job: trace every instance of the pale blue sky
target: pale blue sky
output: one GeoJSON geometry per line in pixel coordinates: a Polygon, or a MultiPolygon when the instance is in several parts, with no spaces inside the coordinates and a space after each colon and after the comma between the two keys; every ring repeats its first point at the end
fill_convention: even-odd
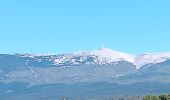
{"type": "Polygon", "coordinates": [[[99,48],[103,46],[116,50],[125,52],[130,53],[138,54],[146,52],[159,52],[170,51],[170,5],[170,0],[0,0],[0,53],[41,53],[45,53],[49,52],[55,54],[71,52],[82,50],[91,50],[99,48]]]}

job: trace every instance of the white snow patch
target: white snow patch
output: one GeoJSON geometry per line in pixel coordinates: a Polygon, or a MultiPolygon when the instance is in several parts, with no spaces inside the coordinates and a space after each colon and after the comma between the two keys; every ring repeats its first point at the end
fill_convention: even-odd
{"type": "Polygon", "coordinates": [[[113,62],[114,59],[116,61],[123,60],[133,63],[134,61],[134,56],[129,54],[124,53],[112,50],[112,49],[105,48],[101,48],[101,49],[96,50],[89,53],[89,54],[94,55],[100,56],[102,58],[111,58],[113,62]]]}
{"type": "Polygon", "coordinates": [[[170,59],[170,53],[151,53],[149,54],[145,54],[136,56],[135,58],[135,62],[134,63],[137,67],[138,69],[147,64],[154,64],[163,62],[167,60],[168,59],[170,59]]]}

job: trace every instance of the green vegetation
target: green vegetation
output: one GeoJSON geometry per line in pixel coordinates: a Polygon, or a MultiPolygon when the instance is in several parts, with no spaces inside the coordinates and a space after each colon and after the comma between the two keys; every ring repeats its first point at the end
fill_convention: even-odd
{"type": "Polygon", "coordinates": [[[148,96],[144,96],[143,99],[144,100],[161,100],[158,96],[146,95],[148,96]]]}
{"type": "Polygon", "coordinates": [[[161,95],[157,96],[147,95],[148,96],[144,96],[143,99],[144,100],[170,100],[170,95],[161,95]]]}

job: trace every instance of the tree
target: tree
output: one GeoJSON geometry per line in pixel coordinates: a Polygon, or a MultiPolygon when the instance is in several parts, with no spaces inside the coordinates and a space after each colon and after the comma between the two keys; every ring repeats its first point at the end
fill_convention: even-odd
{"type": "Polygon", "coordinates": [[[161,95],[158,97],[162,100],[170,100],[170,94],[168,95],[161,95]]]}

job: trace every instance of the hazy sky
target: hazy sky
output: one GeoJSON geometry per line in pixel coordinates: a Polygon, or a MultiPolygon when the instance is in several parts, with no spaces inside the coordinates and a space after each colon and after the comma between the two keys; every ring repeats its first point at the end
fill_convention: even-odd
{"type": "Polygon", "coordinates": [[[82,50],[91,50],[99,48],[104,45],[105,47],[124,52],[137,54],[147,52],[159,52],[170,51],[170,0],[0,0],[0,53],[14,53],[18,52],[37,53],[45,53],[49,52],[55,54],[68,52],[72,52],[82,50]]]}

